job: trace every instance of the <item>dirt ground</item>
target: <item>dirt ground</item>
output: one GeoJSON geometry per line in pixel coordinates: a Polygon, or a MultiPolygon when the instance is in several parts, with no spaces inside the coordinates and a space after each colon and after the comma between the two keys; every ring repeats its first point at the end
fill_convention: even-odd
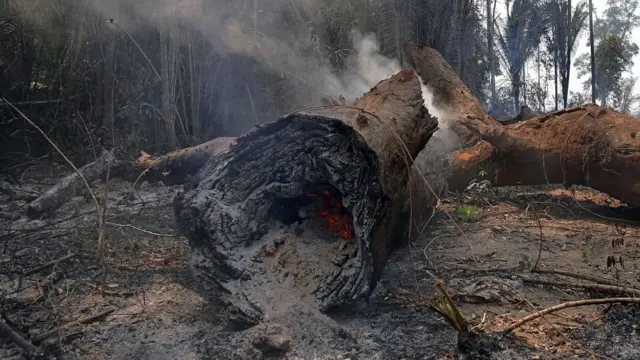
{"type": "MultiPolygon", "coordinates": [[[[75,198],[46,221],[32,221],[23,216],[26,202],[37,191],[45,191],[64,170],[54,172],[39,165],[21,172],[19,178],[2,177],[0,199],[0,296],[3,321],[33,343],[48,330],[57,329],[40,342],[47,352],[60,359],[352,359],[452,359],[475,358],[457,350],[457,333],[428,306],[436,293],[432,275],[444,280],[455,301],[472,324],[486,331],[497,331],[533,311],[566,301],[614,296],[601,290],[570,288],[587,282],[558,275],[531,273],[530,269],[567,271],[607,279],[626,287],[640,287],[637,268],[640,260],[640,215],[602,194],[586,188],[568,190],[554,186],[502,188],[442,198],[433,220],[422,236],[395,252],[369,304],[358,303],[333,313],[323,320],[306,310],[295,308],[281,318],[239,333],[225,327],[224,315],[195,290],[186,264],[189,252],[186,239],[176,233],[171,202],[177,188],[141,184],[136,201],[126,204],[117,204],[132,184],[116,181],[110,183],[107,235],[108,252],[106,266],[100,266],[95,257],[96,242],[95,213],[84,197],[75,198]],[[112,310],[107,316],[59,329],[64,324],[112,310]],[[71,253],[76,255],[40,271],[29,271],[71,253]],[[551,285],[534,284],[535,279],[567,283],[551,285]]],[[[497,359],[640,359],[640,312],[637,305],[590,305],[567,309],[526,324],[498,341],[503,346],[490,357],[497,359]]],[[[5,336],[0,339],[0,359],[21,359],[24,352],[5,336]]]]}

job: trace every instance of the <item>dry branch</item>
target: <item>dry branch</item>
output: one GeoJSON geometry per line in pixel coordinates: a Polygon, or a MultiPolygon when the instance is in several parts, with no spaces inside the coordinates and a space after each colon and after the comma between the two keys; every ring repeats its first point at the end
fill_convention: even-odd
{"type": "Polygon", "coordinates": [[[37,355],[43,355],[42,351],[20,335],[11,329],[4,321],[0,321],[0,335],[1,335],[10,339],[16,344],[26,351],[29,357],[37,355]]]}
{"type": "Polygon", "coordinates": [[[59,263],[70,259],[76,256],[78,254],[74,253],[70,253],[70,254],[64,256],[60,258],[49,262],[31,270],[27,271],[22,274],[22,276],[28,276],[49,268],[54,266],[59,263]]]}
{"type": "Polygon", "coordinates": [[[161,181],[167,184],[180,184],[186,182],[188,178],[196,173],[206,162],[209,158],[227,149],[235,138],[227,137],[221,137],[193,147],[182,149],[157,157],[141,152],[141,156],[133,162],[114,158],[110,152],[104,151],[98,159],[78,169],[80,171],[72,173],[61,180],[46,192],[31,202],[28,207],[26,215],[30,218],[36,218],[49,215],[67,202],[71,197],[79,195],[86,190],[80,175],[81,173],[89,184],[99,179],[103,179],[109,171],[112,178],[124,178],[132,181],[141,179],[148,181],[161,181]]]}
{"type": "Polygon", "coordinates": [[[437,104],[455,116],[453,128],[465,148],[451,155],[452,172],[449,178],[449,188],[462,189],[483,170],[487,172],[494,185],[527,185],[556,183],[568,186],[575,184],[588,186],[635,206],[640,205],[640,120],[607,108],[591,105],[541,115],[516,124],[504,126],[488,115],[440,54],[433,49],[409,44],[407,50],[418,73],[432,92],[437,104]]]}
{"type": "Polygon", "coordinates": [[[231,144],[235,141],[235,137],[220,137],[192,147],[177,150],[158,157],[154,157],[141,150],[141,156],[135,161],[135,165],[142,169],[147,169],[146,178],[162,179],[164,183],[177,184],[182,183],[186,180],[187,176],[195,174],[207,161],[210,157],[228,149],[231,144]]]}
{"type": "Polygon", "coordinates": [[[419,80],[411,70],[405,70],[380,83],[351,106],[340,105],[307,109],[257,127],[238,139],[228,150],[210,159],[197,175],[191,189],[178,195],[175,202],[176,215],[180,229],[188,238],[193,251],[192,262],[195,273],[209,296],[214,295],[227,305],[233,318],[251,323],[273,316],[298,301],[322,311],[370,294],[378,279],[393,245],[406,229],[408,217],[403,212],[406,196],[406,186],[413,160],[436,129],[437,123],[423,106],[419,80]]]}
{"type": "Polygon", "coordinates": [[[590,299],[567,302],[563,303],[541,310],[522,318],[500,331],[502,334],[506,334],[529,322],[554,312],[564,309],[574,307],[593,305],[620,303],[633,303],[640,304],[640,298],[604,298],[600,299],[590,299]]]}
{"type": "Polygon", "coordinates": [[[28,205],[27,214],[28,218],[37,218],[41,216],[49,214],[57,209],[65,203],[72,197],[80,194],[83,189],[86,190],[85,180],[89,184],[102,177],[106,172],[110,165],[113,166],[116,161],[111,152],[104,151],[98,159],[84,166],[79,168],[77,172],[72,173],[61,180],[47,191],[28,205]]]}
{"type": "Polygon", "coordinates": [[[546,285],[560,287],[572,288],[596,291],[607,292],[629,295],[634,296],[640,296],[640,290],[633,288],[620,286],[599,284],[591,284],[575,283],[563,282],[544,280],[535,279],[523,276],[519,277],[525,282],[533,284],[546,285]]]}
{"type": "Polygon", "coordinates": [[[102,319],[116,310],[116,308],[109,308],[95,315],[82,318],[72,321],[61,326],[45,332],[37,336],[32,341],[37,344],[50,337],[66,329],[79,325],[84,325],[89,324],[102,319]]]}
{"type": "Polygon", "coordinates": [[[548,270],[534,269],[530,272],[534,273],[545,274],[560,275],[575,278],[577,279],[591,281],[600,284],[615,286],[620,286],[620,283],[616,282],[617,281],[602,278],[593,276],[576,273],[569,272],[560,270],[548,270]]]}

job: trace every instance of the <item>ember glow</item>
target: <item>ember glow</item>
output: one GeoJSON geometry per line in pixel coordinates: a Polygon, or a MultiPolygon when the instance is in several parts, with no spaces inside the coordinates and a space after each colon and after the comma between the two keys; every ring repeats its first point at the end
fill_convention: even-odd
{"type": "Polygon", "coordinates": [[[347,240],[352,238],[351,225],[351,217],[347,214],[344,213],[342,204],[334,199],[329,192],[325,190],[322,193],[323,208],[316,214],[327,222],[327,227],[342,237],[347,240]]]}

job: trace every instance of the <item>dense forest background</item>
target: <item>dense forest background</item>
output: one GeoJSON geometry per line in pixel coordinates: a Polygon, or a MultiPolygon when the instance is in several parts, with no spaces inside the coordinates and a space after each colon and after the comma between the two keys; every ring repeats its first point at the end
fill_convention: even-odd
{"type": "Polygon", "coordinates": [[[598,18],[586,1],[556,0],[205,0],[0,0],[0,98],[0,161],[7,166],[35,160],[52,152],[50,147],[30,124],[24,121],[17,108],[38,125],[73,159],[81,162],[91,160],[104,148],[115,148],[123,154],[136,155],[141,148],[149,152],[162,152],[199,143],[214,137],[238,135],[252,127],[302,107],[318,104],[321,97],[355,97],[366,91],[372,80],[386,77],[386,72],[408,64],[401,45],[409,41],[438,49],[472,91],[497,116],[515,115],[524,103],[538,113],[584,104],[594,98],[599,103],[636,116],[639,98],[634,89],[636,79],[630,71],[639,48],[631,39],[632,30],[640,23],[637,14],[638,0],[609,0],[598,18]],[[591,32],[594,53],[576,54],[577,42],[591,32]],[[569,81],[572,69],[581,76],[580,92],[569,81]]]}

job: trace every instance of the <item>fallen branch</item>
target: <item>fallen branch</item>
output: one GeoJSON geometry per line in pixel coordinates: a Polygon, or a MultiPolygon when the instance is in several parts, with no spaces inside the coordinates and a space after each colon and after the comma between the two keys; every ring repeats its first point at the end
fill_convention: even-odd
{"type": "Polygon", "coordinates": [[[35,346],[30,342],[14,331],[5,322],[0,320],[0,336],[10,338],[14,343],[23,349],[27,352],[28,357],[39,356],[43,355],[43,351],[35,346]]]}
{"type": "Polygon", "coordinates": [[[52,267],[56,265],[61,262],[68,260],[76,256],[78,254],[74,253],[70,253],[70,254],[64,256],[58,259],[54,260],[51,261],[45,264],[31,270],[27,271],[22,274],[22,276],[28,276],[37,273],[41,271],[52,267]]]}
{"type": "Polygon", "coordinates": [[[600,278],[592,276],[575,273],[559,270],[546,270],[534,269],[530,272],[534,273],[559,275],[566,276],[578,279],[590,281],[600,284],[615,286],[621,285],[612,280],[600,278]]]}
{"type": "Polygon", "coordinates": [[[541,280],[529,278],[524,276],[519,277],[525,282],[533,284],[545,285],[561,287],[574,288],[588,290],[610,292],[630,295],[635,296],[640,296],[640,290],[632,288],[608,285],[598,284],[579,284],[575,283],[541,280]]]}
{"type": "MultiPolygon", "coordinates": [[[[221,137],[193,147],[177,150],[159,157],[154,157],[142,151],[140,157],[134,161],[128,161],[115,158],[112,152],[104,151],[96,160],[85,165],[78,169],[74,167],[74,172],[63,178],[46,192],[31,202],[27,209],[27,216],[31,219],[49,215],[67,202],[70,198],[81,194],[83,188],[90,192],[90,197],[95,198],[89,185],[99,179],[103,179],[109,171],[112,178],[123,178],[135,182],[131,191],[125,198],[133,194],[134,188],[138,181],[142,180],[151,181],[161,181],[167,184],[180,184],[185,182],[193,175],[213,156],[227,149],[236,139],[231,137],[221,137]]],[[[96,207],[99,211],[100,207],[96,201],[96,207]]]]}
{"type": "Polygon", "coordinates": [[[499,332],[503,335],[508,333],[527,323],[543,316],[563,309],[574,307],[605,304],[618,303],[635,303],[640,304],[640,298],[628,298],[612,298],[590,299],[567,302],[560,304],[538,311],[519,320],[499,332]]]}
{"type": "Polygon", "coordinates": [[[147,230],[128,224],[122,224],[106,221],[105,224],[117,227],[124,227],[133,229],[138,231],[144,233],[155,236],[162,237],[174,237],[178,235],[176,234],[162,233],[158,233],[147,230]]]}
{"type": "Polygon", "coordinates": [[[32,341],[37,344],[59,332],[66,329],[79,325],[84,325],[89,324],[102,319],[116,310],[116,308],[110,308],[95,315],[82,318],[72,321],[54,329],[45,332],[35,337],[32,341]]]}
{"type": "MultiPolygon", "coordinates": [[[[71,180],[75,188],[76,184],[80,185],[84,185],[91,194],[96,210],[99,211],[99,205],[97,200],[91,191],[89,183],[83,174],[63,152],[58,147],[47,135],[42,129],[38,126],[21,111],[11,103],[4,98],[0,98],[12,108],[26,121],[40,133],[45,139],[61,156],[72,168],[77,179],[71,180]]],[[[32,216],[36,217],[39,212],[41,215],[44,209],[39,208],[37,203],[38,199],[30,204],[27,210],[28,215],[31,211],[32,216]],[[31,204],[35,206],[32,208],[31,204]]],[[[57,199],[57,195],[52,198],[57,199]]],[[[51,189],[48,193],[51,195],[51,189]]]]}

